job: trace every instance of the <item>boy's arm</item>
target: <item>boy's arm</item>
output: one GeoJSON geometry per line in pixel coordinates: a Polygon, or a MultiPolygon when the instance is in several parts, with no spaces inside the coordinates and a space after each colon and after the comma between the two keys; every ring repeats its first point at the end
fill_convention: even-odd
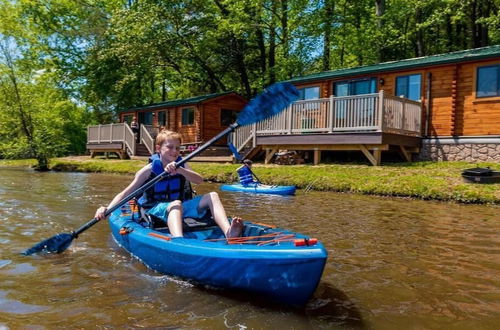
{"type": "Polygon", "coordinates": [[[176,172],[182,175],[189,181],[195,184],[201,184],[203,181],[203,177],[198,173],[192,170],[188,163],[184,163],[184,167],[180,167],[176,169],[176,172]]]}
{"type": "Polygon", "coordinates": [[[121,200],[126,196],[136,190],[142,186],[149,176],[151,172],[151,164],[148,164],[141,169],[136,173],[134,178],[130,184],[122,191],[116,195],[108,205],[107,207],[100,207],[96,212],[95,218],[104,219],[104,214],[107,210],[114,206],[121,200]]]}

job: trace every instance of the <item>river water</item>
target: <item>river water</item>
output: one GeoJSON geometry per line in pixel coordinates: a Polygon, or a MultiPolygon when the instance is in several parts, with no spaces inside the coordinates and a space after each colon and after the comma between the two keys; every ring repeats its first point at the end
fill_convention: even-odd
{"type": "MultiPolygon", "coordinates": [[[[99,223],[81,235],[66,252],[58,255],[24,256],[19,253],[40,241],[61,232],[70,232],[90,220],[97,206],[107,203],[132,177],[119,175],[74,173],[39,173],[23,169],[0,168],[0,329],[106,328],[285,329],[337,328],[402,329],[499,329],[500,319],[500,207],[482,206],[318,192],[300,192],[292,197],[220,193],[228,214],[241,216],[245,219],[272,224],[316,237],[324,243],[330,255],[318,290],[305,308],[298,310],[268,304],[264,301],[235,293],[195,286],[185,281],[155,273],[120,249],[112,239],[106,223],[99,223]]],[[[199,194],[218,189],[218,185],[205,183],[196,188],[199,194]]]]}

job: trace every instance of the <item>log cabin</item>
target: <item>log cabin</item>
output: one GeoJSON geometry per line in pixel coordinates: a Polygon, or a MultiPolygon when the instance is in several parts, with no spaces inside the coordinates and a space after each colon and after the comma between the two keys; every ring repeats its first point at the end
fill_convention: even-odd
{"type": "MultiPolygon", "coordinates": [[[[91,126],[88,127],[87,142],[87,148],[92,156],[98,152],[114,152],[119,154],[121,159],[136,155],[142,156],[151,155],[154,151],[154,139],[159,130],[163,128],[179,132],[182,137],[182,148],[195,147],[201,143],[208,140],[226,128],[235,121],[237,114],[246,104],[247,100],[235,92],[224,92],[174,100],[137,107],[124,109],[119,112],[119,119],[120,123],[116,124],[91,126]],[[138,122],[139,128],[137,132],[133,132],[130,125],[134,116],[138,122]]],[[[218,143],[225,144],[225,140],[218,143]]]]}
{"type": "Polygon", "coordinates": [[[320,163],[322,150],[357,150],[363,153],[373,165],[380,165],[382,152],[396,150],[404,160],[455,160],[500,162],[500,45],[345,69],[321,72],[287,80],[300,90],[300,99],[278,116],[249,128],[239,128],[231,137],[239,150],[249,150],[246,157],[251,157],[258,150],[265,150],[267,163],[279,149],[307,151],[313,153],[314,163],[320,163]]]}
{"type": "MultiPolygon", "coordinates": [[[[230,136],[241,155],[249,159],[265,152],[265,163],[269,162],[279,150],[285,149],[310,154],[314,164],[320,163],[322,151],[354,151],[362,153],[372,165],[380,165],[383,154],[398,152],[403,160],[455,160],[500,162],[500,45],[442,54],[317,73],[293,78],[286,81],[295,85],[300,91],[300,99],[277,116],[251,126],[240,127],[230,136]]],[[[171,101],[140,107],[127,109],[120,112],[120,122],[129,122],[133,116],[137,116],[141,125],[140,138],[148,132],[152,135],[157,127],[162,126],[181,132],[186,143],[204,142],[225,128],[235,117],[236,112],[246,104],[246,100],[235,93],[222,93],[171,101]]],[[[102,141],[111,143],[131,134],[123,128],[103,127],[89,127],[88,146],[102,147],[102,141]]],[[[151,140],[129,148],[133,155],[142,144],[153,144],[151,140]]]]}

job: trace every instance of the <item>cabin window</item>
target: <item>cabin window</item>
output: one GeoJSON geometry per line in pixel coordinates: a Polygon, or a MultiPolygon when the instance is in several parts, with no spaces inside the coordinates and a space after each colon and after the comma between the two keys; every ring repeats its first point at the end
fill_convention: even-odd
{"type": "Polygon", "coordinates": [[[377,82],[376,78],[366,78],[362,79],[350,80],[335,82],[333,87],[334,95],[338,97],[345,96],[358,95],[376,93],[376,88],[377,82]]]}
{"type": "Polygon", "coordinates": [[[228,109],[221,109],[220,114],[220,125],[223,126],[228,126],[235,122],[236,120],[237,114],[238,112],[234,110],[228,109]]]}
{"type": "Polygon", "coordinates": [[[193,125],[194,123],[194,108],[186,108],[182,109],[182,125],[193,125]]]}
{"type": "Polygon", "coordinates": [[[158,126],[162,126],[166,127],[167,125],[167,112],[165,111],[162,111],[158,112],[158,126]]]}
{"type": "MultiPolygon", "coordinates": [[[[343,120],[350,116],[358,116],[362,113],[365,118],[370,118],[374,115],[375,103],[375,98],[371,97],[359,99],[363,101],[353,101],[350,99],[338,99],[335,103],[335,117],[340,120],[343,120]]],[[[371,78],[367,78],[348,80],[336,82],[333,83],[333,89],[335,97],[341,97],[376,93],[377,89],[377,79],[373,77],[371,78]]]]}
{"type": "Polygon", "coordinates": [[[419,101],[421,97],[421,74],[413,74],[415,75],[398,76],[396,79],[396,96],[404,97],[412,100],[419,101]]]}
{"type": "Polygon", "coordinates": [[[314,86],[312,87],[306,87],[298,89],[299,93],[299,100],[318,99],[320,96],[320,90],[319,86],[314,86]]]}
{"type": "Polygon", "coordinates": [[[139,124],[150,125],[152,125],[153,121],[153,113],[151,112],[139,112],[138,120],[139,124]]]}
{"type": "Polygon", "coordinates": [[[500,96],[500,65],[496,65],[492,66],[479,67],[477,70],[477,78],[476,97],[485,97],[500,96]]]}

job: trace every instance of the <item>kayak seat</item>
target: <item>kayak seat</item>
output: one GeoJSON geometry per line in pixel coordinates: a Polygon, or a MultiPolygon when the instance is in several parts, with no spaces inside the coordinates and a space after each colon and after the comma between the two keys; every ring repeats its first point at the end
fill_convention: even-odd
{"type": "Polygon", "coordinates": [[[263,228],[259,226],[249,225],[245,225],[242,236],[246,237],[253,236],[260,236],[268,233],[268,229],[263,228]]]}
{"type": "MultiPolygon", "coordinates": [[[[205,229],[212,226],[216,226],[216,224],[209,209],[201,219],[189,218],[183,218],[183,231],[185,232],[194,231],[198,230],[205,229]]],[[[166,222],[162,219],[150,214],[143,213],[141,218],[136,221],[144,227],[164,232],[168,232],[168,227],[166,222]]]]}

